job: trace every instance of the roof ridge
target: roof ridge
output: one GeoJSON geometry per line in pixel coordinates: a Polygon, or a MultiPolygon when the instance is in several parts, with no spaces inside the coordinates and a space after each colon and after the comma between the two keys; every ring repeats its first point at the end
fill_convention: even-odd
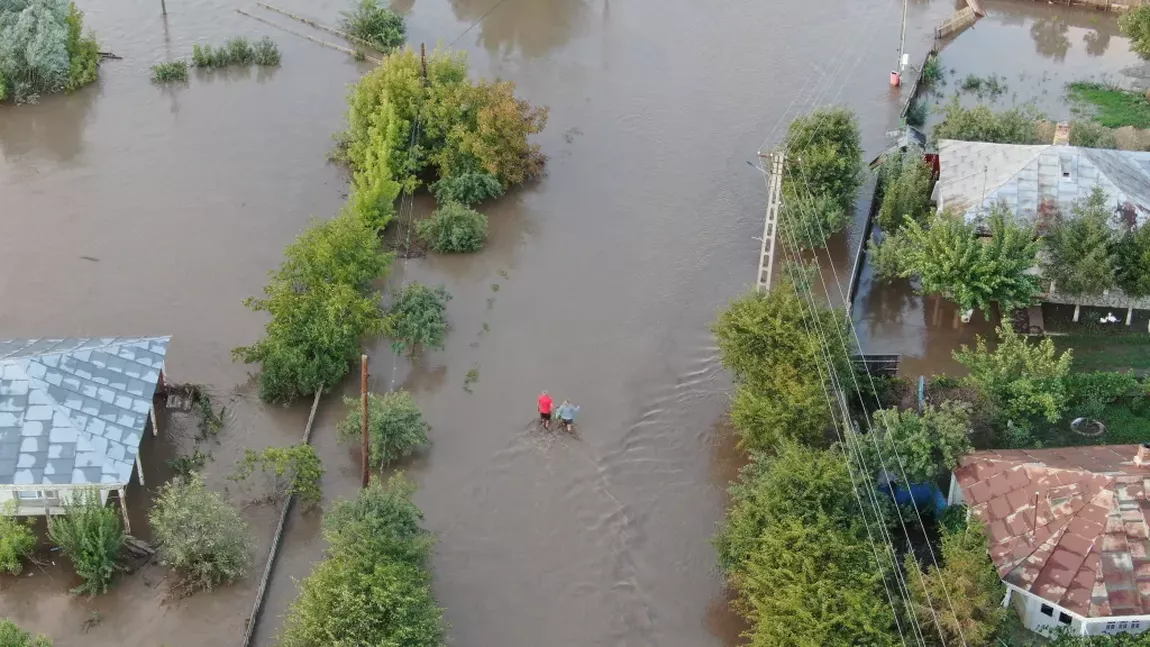
{"type": "Polygon", "coordinates": [[[120,336],[107,338],[115,341],[96,346],[81,348],[57,349],[60,343],[70,340],[76,340],[82,342],[106,338],[98,336],[83,337],[43,338],[14,338],[0,339],[0,344],[7,342],[20,341],[27,341],[29,346],[33,343],[43,341],[52,341],[57,342],[51,349],[40,352],[21,354],[23,350],[6,356],[0,356],[0,362],[27,359],[34,357],[69,354],[84,351],[90,352],[94,350],[110,348],[139,343],[143,341],[171,341],[171,335],[154,335],[150,336],[134,336],[130,337],[120,336]]]}

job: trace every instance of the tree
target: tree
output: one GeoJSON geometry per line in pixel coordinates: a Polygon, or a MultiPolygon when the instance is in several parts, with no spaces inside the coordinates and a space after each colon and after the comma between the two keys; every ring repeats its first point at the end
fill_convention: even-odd
{"type": "Polygon", "coordinates": [[[862,151],[857,120],[852,112],[844,108],[825,108],[796,119],[791,123],[784,141],[787,157],[787,165],[784,180],[790,193],[797,195],[825,196],[834,199],[845,212],[853,210],[858,188],[861,184],[862,151]]]}
{"type": "Polygon", "coordinates": [[[967,528],[956,531],[943,531],[941,539],[942,566],[932,565],[924,575],[912,554],[908,554],[905,561],[906,581],[911,593],[911,610],[918,618],[924,636],[933,643],[941,645],[962,643],[971,647],[987,647],[997,644],[996,633],[1010,610],[1001,607],[1005,589],[987,551],[987,537],[980,522],[973,520],[967,528]],[[945,642],[939,638],[940,630],[945,642]]]}
{"type": "Polygon", "coordinates": [[[261,363],[260,396],[268,402],[286,402],[335,386],[346,374],[352,360],[359,356],[361,337],[384,330],[384,320],[378,304],[379,295],[372,290],[371,283],[386,273],[392,256],[378,252],[378,238],[366,223],[350,214],[343,214],[329,221],[313,223],[285,252],[286,259],[264,290],[264,299],[249,298],[244,304],[254,311],[264,311],[270,314],[264,338],[252,345],[233,349],[233,356],[246,363],[261,363]]]}
{"type": "Polygon", "coordinates": [[[221,584],[231,582],[245,575],[251,562],[251,540],[247,523],[236,508],[225,500],[220,494],[206,489],[202,475],[196,473],[187,479],[176,479],[162,486],[156,502],[149,515],[149,522],[159,544],[160,557],[168,564],[179,571],[182,577],[181,586],[189,591],[210,590],[221,584]]]}
{"type": "Polygon", "coordinates": [[[0,100],[10,90],[13,98],[19,102],[35,100],[38,95],[76,89],[95,80],[98,72],[98,47],[94,37],[83,35],[83,15],[74,4],[63,0],[8,0],[0,5],[0,87],[0,100]]]}
{"type": "Polygon", "coordinates": [[[812,249],[825,247],[831,235],[843,229],[849,220],[848,213],[841,205],[839,199],[826,195],[811,197],[790,194],[785,196],[779,212],[779,226],[781,233],[781,242],[792,250],[812,249]]]}
{"type": "Polygon", "coordinates": [[[969,405],[947,401],[938,406],[927,405],[921,415],[913,411],[901,411],[896,408],[876,411],[873,416],[872,443],[860,438],[864,454],[869,454],[868,465],[876,471],[884,464],[886,469],[896,472],[900,481],[914,483],[930,483],[956,468],[960,457],[971,451],[969,405]],[[881,461],[877,451],[881,451],[881,461]]]}
{"type": "Polygon", "coordinates": [[[1022,144],[1032,144],[1045,143],[1039,138],[1036,125],[1040,115],[1029,108],[1015,108],[997,114],[986,105],[978,105],[968,109],[959,104],[957,96],[945,108],[944,119],[935,126],[932,137],[935,142],[944,139],[999,143],[1022,144]]]}
{"type": "Polygon", "coordinates": [[[23,560],[35,549],[37,542],[30,522],[21,522],[15,517],[16,507],[15,501],[9,501],[0,517],[0,571],[6,572],[12,575],[19,575],[23,569],[23,560]]]}
{"type": "Polygon", "coordinates": [[[93,595],[105,592],[110,584],[125,536],[119,514],[113,509],[104,504],[98,491],[93,488],[78,492],[71,501],[64,502],[65,515],[49,519],[49,535],[52,541],[60,546],[62,553],[70,559],[76,572],[84,580],[81,585],[73,589],[73,592],[93,595]]]}
{"type": "Polygon", "coordinates": [[[1113,211],[1106,206],[1107,198],[1102,189],[1096,187],[1087,199],[1074,203],[1072,219],[1059,219],[1043,241],[1048,256],[1042,265],[1045,278],[1054,281],[1058,292],[1070,295],[1100,294],[1116,284],[1115,272],[1116,260],[1113,248],[1117,242],[1116,234],[1108,222],[1113,211]]]}
{"type": "Polygon", "coordinates": [[[488,221],[486,216],[459,203],[449,202],[439,206],[429,217],[417,222],[417,233],[434,251],[443,253],[458,252],[473,252],[482,248],[487,238],[488,221]]]}
{"type": "Polygon", "coordinates": [[[1127,295],[1135,298],[1150,295],[1150,226],[1143,225],[1134,230],[1126,232],[1115,247],[1116,282],[1127,295]]]}
{"type": "MultiPolygon", "coordinates": [[[[383,467],[407,457],[420,448],[429,444],[427,433],[430,427],[424,420],[410,393],[406,391],[397,391],[381,394],[368,393],[368,420],[370,464],[383,467]]],[[[344,402],[348,409],[348,415],[337,425],[341,441],[360,440],[362,435],[361,399],[345,397],[344,402]]]]}
{"type": "Polygon", "coordinates": [[[1006,324],[997,328],[998,344],[993,352],[989,351],[985,340],[980,336],[976,337],[976,347],[971,349],[965,345],[953,353],[955,359],[970,371],[964,382],[979,389],[1004,421],[1010,421],[1025,428],[1033,417],[1043,418],[1052,423],[1058,420],[1067,402],[1066,379],[1070,369],[1072,356],[1068,350],[1059,355],[1051,338],[1045,338],[1033,345],[1006,324]]]}
{"type": "Polygon", "coordinates": [[[410,498],[415,486],[398,474],[384,486],[376,483],[359,492],[355,499],[337,502],[324,519],[324,534],[329,543],[326,556],[300,584],[300,595],[291,607],[279,643],[285,647],[324,647],[328,645],[402,645],[406,647],[441,647],[446,643],[441,611],[431,592],[431,576],[426,564],[433,538],[418,525],[422,515],[410,498]]]}
{"type": "Polygon", "coordinates": [[[950,213],[934,214],[926,226],[912,220],[907,222],[897,234],[884,240],[876,254],[883,258],[880,266],[885,272],[895,271],[902,278],[917,277],[920,283],[919,290],[925,294],[939,294],[955,302],[965,311],[980,309],[986,316],[995,301],[1005,313],[1028,306],[1039,291],[1036,278],[1027,273],[1036,263],[1037,246],[1032,230],[1019,227],[1010,220],[1004,207],[996,206],[989,217],[990,237],[979,238],[976,225],[950,213]]]}
{"type": "Polygon", "coordinates": [[[268,500],[275,500],[290,496],[296,496],[305,505],[310,507],[318,504],[322,498],[321,480],[325,471],[320,458],[312,446],[301,442],[287,447],[267,447],[259,453],[247,448],[235,472],[229,478],[235,481],[245,480],[257,471],[261,472],[271,477],[271,485],[268,500]]]}
{"type": "Polygon", "coordinates": [[[99,54],[97,42],[93,34],[83,35],[83,14],[76,6],[74,2],[69,2],[66,20],[68,34],[66,46],[69,60],[69,72],[65,88],[69,92],[73,91],[96,80],[98,73],[99,54]]]}
{"type": "Polygon", "coordinates": [[[738,479],[729,487],[730,503],[725,521],[715,539],[720,565],[727,573],[742,572],[746,563],[758,549],[760,538],[767,527],[787,519],[798,519],[806,523],[815,523],[821,518],[846,527],[858,517],[859,509],[846,458],[839,449],[821,450],[804,447],[793,443],[781,443],[775,456],[752,454],[750,463],[740,470],[738,479]]]}
{"type": "Polygon", "coordinates": [[[7,647],[52,647],[52,641],[44,635],[38,635],[34,637],[27,632],[23,630],[10,619],[6,618],[0,618],[0,645],[7,647]]]}
{"type": "Polygon", "coordinates": [[[357,38],[366,41],[379,51],[385,52],[403,44],[405,37],[405,25],[403,17],[380,3],[379,0],[359,0],[352,10],[343,12],[341,23],[344,30],[357,38]]]}
{"type": "Polygon", "coordinates": [[[792,367],[782,367],[776,373],[777,381],[754,385],[738,384],[731,406],[731,420],[739,436],[739,448],[749,451],[767,451],[786,441],[791,441],[814,447],[827,447],[830,443],[827,433],[833,421],[827,398],[827,387],[818,374],[804,374],[792,367]]]}
{"type": "Polygon", "coordinates": [[[444,178],[436,182],[432,187],[436,200],[440,203],[456,202],[468,206],[499,197],[503,194],[503,187],[497,178],[489,173],[475,171],[465,172],[455,176],[444,178]]]}
{"type": "Polygon", "coordinates": [[[906,152],[889,158],[881,165],[879,178],[882,194],[882,199],[876,219],[882,229],[888,232],[896,232],[907,218],[922,223],[931,214],[931,194],[933,175],[933,168],[924,160],[922,149],[910,146],[906,152]]]}
{"type": "Polygon", "coordinates": [[[885,569],[876,564],[872,548],[866,540],[828,520],[808,522],[790,516],[768,526],[760,538],[758,548],[745,563],[745,573],[733,579],[740,596],[735,605],[752,624],[746,633],[752,647],[844,647],[862,645],[885,647],[901,644],[895,631],[893,611],[883,591],[885,569]]]}
{"type": "Polygon", "coordinates": [[[1118,23],[1121,33],[1130,39],[1130,46],[1142,59],[1150,59],[1150,6],[1141,3],[1135,8],[1120,15],[1118,23]]]}
{"type": "Polygon", "coordinates": [[[387,313],[383,328],[386,334],[393,338],[392,347],[397,354],[408,350],[413,357],[421,348],[442,349],[448,326],[445,315],[447,302],[452,298],[442,285],[432,289],[416,281],[404,286],[395,297],[393,304],[387,313]]]}

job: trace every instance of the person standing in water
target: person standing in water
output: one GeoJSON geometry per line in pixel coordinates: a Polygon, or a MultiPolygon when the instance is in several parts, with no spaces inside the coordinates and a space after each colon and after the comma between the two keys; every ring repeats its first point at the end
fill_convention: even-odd
{"type": "Polygon", "coordinates": [[[545,429],[549,429],[550,427],[553,400],[545,389],[538,398],[538,409],[541,423],[545,429]]]}
{"type": "Polygon", "coordinates": [[[565,399],[558,409],[557,413],[561,423],[563,424],[568,432],[572,432],[573,420],[580,408],[580,407],[572,404],[565,399]]]}

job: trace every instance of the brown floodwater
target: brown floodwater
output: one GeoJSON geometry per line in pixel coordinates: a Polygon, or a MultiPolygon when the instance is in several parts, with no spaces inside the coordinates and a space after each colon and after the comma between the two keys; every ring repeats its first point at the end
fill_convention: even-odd
{"type": "MultiPolygon", "coordinates": [[[[539,140],[550,159],[547,177],[485,208],[492,224],[490,245],[481,254],[397,261],[389,282],[443,282],[453,294],[447,348],[398,365],[385,342],[371,342],[372,389],[410,388],[433,427],[430,450],[403,466],[420,486],[416,498],[438,540],[434,561],[435,586],[454,644],[564,647],[588,645],[686,647],[732,644],[742,627],[729,611],[709,540],[723,509],[725,484],[741,463],[722,421],[729,386],[708,327],[719,308],[754,283],[765,194],[761,174],[749,165],[762,143],[778,141],[777,123],[817,103],[843,102],[857,111],[868,156],[880,151],[901,103],[886,81],[897,52],[898,0],[704,3],[674,0],[396,0],[408,19],[410,43],[453,43],[469,52],[475,73],[515,80],[522,96],[551,108],[551,121],[539,140]],[[539,434],[534,427],[534,401],[541,388],[582,405],[577,437],[539,434]],[[470,368],[480,374],[470,394],[462,388],[470,368]]],[[[302,432],[307,407],[269,408],[257,402],[247,367],[232,362],[229,349],[257,338],[265,321],[240,303],[259,290],[307,219],[335,214],[346,194],[344,174],[325,159],[343,119],[345,89],[367,68],[341,54],[236,14],[255,3],[214,0],[170,0],[167,20],[156,2],[98,3],[79,1],[103,46],[125,58],[104,63],[99,83],[70,96],[45,98],[38,106],[0,106],[0,207],[6,234],[0,241],[0,336],[172,334],[166,371],[174,381],[204,383],[231,414],[219,439],[204,440],[209,481],[247,505],[254,496],[223,479],[243,449],[295,442],[302,432]],[[268,34],[277,40],[284,54],[280,69],[193,75],[188,87],[156,88],[147,79],[152,62],[189,55],[192,42],[268,34]]],[[[0,581],[0,612],[66,646],[238,644],[277,513],[272,506],[246,505],[257,543],[253,574],[240,584],[164,605],[161,568],[151,565],[95,600],[68,597],[70,578],[61,564],[0,581]]],[[[300,579],[323,554],[318,511],[292,515],[255,641],[271,646],[300,579]]],[[[358,483],[356,450],[334,437],[345,407],[332,395],[322,402],[312,437],[328,469],[323,483],[328,501],[353,494],[358,483]]],[[[193,446],[194,423],[173,412],[143,448],[148,487],[129,490],[135,529],[147,537],[144,511],[168,458],[193,446]]],[[[883,305],[885,315],[856,314],[874,345],[884,331],[925,347],[915,308],[868,285],[858,299],[883,305]]],[[[932,29],[953,7],[938,1],[911,3],[909,41],[912,60],[920,60],[932,29]]],[[[287,9],[333,23],[344,2],[280,0],[287,9]]],[[[833,240],[834,279],[845,285],[857,233],[833,240]]]]}

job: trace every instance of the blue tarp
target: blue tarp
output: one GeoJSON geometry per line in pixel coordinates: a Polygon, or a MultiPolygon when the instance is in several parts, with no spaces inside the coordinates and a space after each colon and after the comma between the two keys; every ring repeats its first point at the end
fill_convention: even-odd
{"type": "Polygon", "coordinates": [[[910,484],[909,489],[896,485],[892,487],[888,484],[879,484],[878,489],[894,499],[898,505],[910,505],[912,500],[919,510],[932,509],[937,514],[941,513],[947,506],[946,499],[936,485],[932,483],[921,483],[919,484],[910,484]]]}

